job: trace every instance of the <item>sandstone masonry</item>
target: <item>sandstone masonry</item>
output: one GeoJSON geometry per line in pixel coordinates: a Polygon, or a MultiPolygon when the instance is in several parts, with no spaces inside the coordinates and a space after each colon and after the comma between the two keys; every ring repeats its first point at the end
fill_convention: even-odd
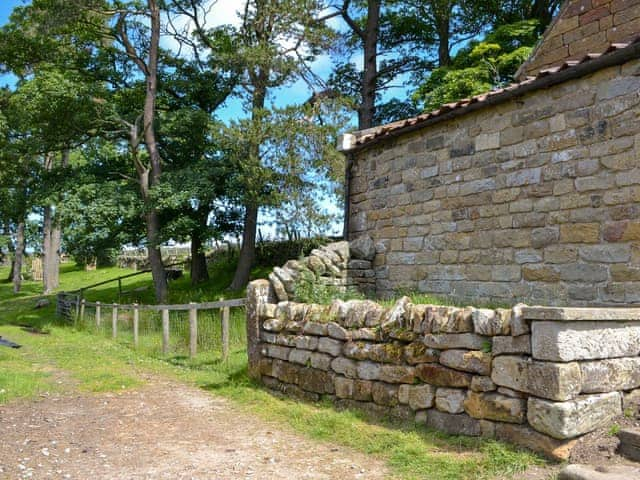
{"type": "Polygon", "coordinates": [[[339,279],[349,278],[347,265],[372,253],[372,239],[362,238],[353,243],[339,242],[275,271],[269,280],[257,280],[248,286],[249,373],[268,387],[294,397],[315,401],[327,397],[341,408],[360,408],[381,416],[390,415],[454,434],[493,437],[525,446],[554,458],[565,459],[578,437],[597,428],[606,427],[625,409],[637,413],[638,404],[632,400],[640,395],[640,359],[634,336],[640,327],[640,309],[527,307],[521,304],[509,309],[485,309],[415,304],[405,296],[391,306],[384,306],[370,300],[335,300],[329,305],[295,303],[289,300],[295,298],[296,282],[282,282],[282,277],[327,283],[329,270],[339,279]],[[325,270],[308,273],[314,257],[325,258],[325,270]],[[589,341],[590,337],[607,341],[589,341]]]}
{"type": "Polygon", "coordinates": [[[640,97],[640,60],[635,60],[491,105],[430,124],[421,129],[380,140],[352,151],[349,180],[348,229],[351,240],[366,235],[374,240],[375,293],[387,297],[399,288],[450,296],[460,299],[504,302],[513,304],[520,300],[549,305],[614,305],[640,302],[640,97]]]}

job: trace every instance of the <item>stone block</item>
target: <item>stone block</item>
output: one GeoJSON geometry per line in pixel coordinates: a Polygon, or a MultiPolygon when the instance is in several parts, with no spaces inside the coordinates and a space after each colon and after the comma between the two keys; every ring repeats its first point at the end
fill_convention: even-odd
{"type": "Polygon", "coordinates": [[[357,378],[357,364],[355,361],[342,357],[336,357],[331,363],[331,369],[335,372],[349,378],[357,378]]]}
{"type": "Polygon", "coordinates": [[[558,227],[546,227],[542,228],[536,228],[531,231],[531,246],[534,248],[543,248],[547,246],[558,242],[560,234],[558,227]]]}
{"type": "Polygon", "coordinates": [[[561,401],[568,400],[577,396],[581,389],[582,380],[580,368],[578,362],[564,363],[557,363],[533,361],[527,357],[506,355],[494,357],[491,378],[494,383],[517,391],[529,393],[544,398],[561,401]]]}
{"type": "Polygon", "coordinates": [[[310,364],[310,360],[311,352],[307,350],[297,349],[293,349],[289,355],[288,361],[292,362],[297,364],[304,365],[310,364]]]}
{"type": "Polygon", "coordinates": [[[477,392],[485,392],[492,391],[496,390],[497,386],[493,382],[489,376],[474,376],[471,381],[470,387],[469,387],[472,391],[477,392]]]}
{"type": "Polygon", "coordinates": [[[401,385],[399,388],[399,393],[402,403],[408,404],[414,410],[419,410],[433,407],[434,403],[436,388],[430,385],[401,385]]]}
{"type": "MultiPolygon", "coordinates": [[[[563,468],[557,475],[557,480],[635,480],[640,478],[640,468],[634,465],[618,465],[596,466],[575,464],[571,464],[563,468]]],[[[637,456],[634,460],[640,460],[640,456],[637,456]]],[[[620,452],[624,455],[624,452],[620,452]]]]}
{"type": "Polygon", "coordinates": [[[431,333],[464,333],[473,332],[473,322],[472,320],[473,308],[462,308],[434,306],[430,306],[426,309],[425,316],[425,325],[429,325],[424,330],[430,330],[431,333]]]}
{"type": "Polygon", "coordinates": [[[521,264],[535,263],[539,263],[543,261],[543,257],[540,250],[524,249],[526,250],[517,250],[514,255],[514,260],[515,258],[516,263],[521,264]]]}
{"type": "Polygon", "coordinates": [[[395,406],[399,404],[398,395],[398,386],[385,383],[381,382],[373,382],[371,391],[373,400],[376,404],[386,406],[395,406]]]}
{"type": "Polygon", "coordinates": [[[371,261],[375,256],[376,251],[374,242],[368,235],[364,235],[352,240],[349,244],[350,256],[354,259],[371,261]]]}
{"type": "Polygon", "coordinates": [[[452,349],[443,351],[440,355],[439,362],[443,365],[456,369],[481,375],[489,375],[491,370],[491,354],[480,351],[473,351],[452,349]]]}
{"type": "Polygon", "coordinates": [[[564,224],[560,226],[560,243],[598,243],[600,236],[600,223],[576,223],[574,224],[564,224]]]}
{"type": "Polygon", "coordinates": [[[452,435],[456,435],[479,436],[481,433],[480,422],[465,414],[450,414],[438,411],[437,409],[431,409],[427,411],[426,425],[430,428],[452,435]]]}
{"type": "Polygon", "coordinates": [[[464,402],[464,408],[467,413],[474,418],[513,423],[524,423],[526,416],[527,401],[523,399],[506,396],[499,393],[477,393],[470,390],[464,402]]]}
{"type": "Polygon", "coordinates": [[[602,427],[607,427],[614,418],[622,413],[621,404],[621,394],[617,392],[610,392],[601,394],[581,396],[573,400],[562,402],[555,402],[533,397],[529,397],[527,409],[527,418],[530,425],[538,431],[559,439],[570,439],[602,427]]]}
{"type": "Polygon", "coordinates": [[[533,451],[540,453],[553,460],[560,461],[564,461],[569,458],[571,451],[577,440],[558,440],[541,433],[525,425],[506,423],[496,423],[495,428],[495,435],[497,439],[525,447],[533,451]]]}
{"type": "Polygon", "coordinates": [[[533,321],[532,326],[532,354],[535,359],[553,361],[569,362],[575,360],[586,360],[623,357],[632,357],[640,354],[640,322],[588,321],[567,321],[563,322],[549,321],[533,321]]]}
{"type": "Polygon", "coordinates": [[[332,338],[337,340],[346,341],[351,340],[351,333],[347,330],[335,322],[331,322],[327,324],[328,335],[332,338]]]}
{"type": "Polygon", "coordinates": [[[328,329],[327,324],[309,321],[304,324],[302,331],[305,335],[326,336],[328,333],[328,329]]]}
{"type": "Polygon", "coordinates": [[[510,320],[511,312],[508,310],[500,309],[500,312],[490,309],[477,309],[473,311],[473,323],[475,333],[486,336],[503,335],[508,335],[510,332],[510,320]]]}
{"type": "Polygon", "coordinates": [[[416,374],[423,382],[433,385],[447,387],[460,387],[465,388],[470,385],[472,376],[471,374],[462,372],[439,365],[435,364],[421,364],[416,367],[416,374]]]}
{"type": "Polygon", "coordinates": [[[321,353],[313,352],[310,356],[310,365],[314,368],[322,370],[329,370],[331,367],[331,363],[334,358],[329,355],[321,353]]]}
{"type": "Polygon", "coordinates": [[[336,397],[345,399],[349,399],[353,398],[354,380],[337,375],[336,375],[334,379],[334,385],[335,393],[336,397]]]}
{"type": "Polygon", "coordinates": [[[413,365],[421,363],[429,363],[438,362],[441,351],[429,348],[421,342],[415,341],[404,347],[404,360],[409,364],[413,365]]]}
{"type": "Polygon", "coordinates": [[[495,356],[507,354],[531,355],[531,335],[521,335],[519,336],[497,336],[492,338],[492,355],[495,356]]]}
{"type": "Polygon", "coordinates": [[[262,323],[262,328],[270,332],[279,332],[285,329],[285,320],[278,318],[268,318],[262,323]]]}
{"type": "Polygon", "coordinates": [[[490,339],[473,333],[464,333],[460,334],[426,334],[424,337],[424,343],[427,347],[441,350],[446,349],[458,349],[480,350],[487,345],[490,339]]]}
{"type": "Polygon", "coordinates": [[[276,296],[279,301],[288,301],[288,294],[284,285],[277,275],[271,272],[268,277],[276,296]]]}
{"type": "Polygon", "coordinates": [[[443,387],[437,389],[435,399],[435,405],[438,410],[447,413],[455,414],[462,413],[464,410],[463,403],[466,397],[466,390],[453,388],[441,388],[443,387]]]}
{"type": "Polygon", "coordinates": [[[553,266],[539,265],[525,265],[522,269],[523,276],[524,280],[530,281],[541,282],[556,282],[560,280],[560,274],[557,268],[553,266]]]}
{"type": "Polygon", "coordinates": [[[292,384],[298,384],[300,377],[300,367],[292,364],[285,361],[278,360],[274,360],[272,367],[272,375],[281,381],[292,384]]]}
{"type": "Polygon", "coordinates": [[[623,411],[626,416],[631,416],[638,417],[640,414],[640,389],[636,389],[631,391],[623,393],[623,411]]]}
{"type": "Polygon", "coordinates": [[[629,261],[631,257],[631,249],[629,245],[611,244],[587,246],[579,248],[579,255],[581,259],[589,262],[610,263],[624,263],[629,261]]]}
{"type": "Polygon", "coordinates": [[[334,385],[334,374],[326,371],[318,370],[311,368],[302,368],[299,373],[299,379],[298,384],[303,390],[321,394],[335,394],[334,385]]]}
{"type": "Polygon", "coordinates": [[[362,362],[358,362],[356,367],[357,371],[357,378],[364,380],[378,380],[380,373],[380,365],[373,362],[364,361],[362,362]]]}
{"type": "Polygon", "coordinates": [[[379,371],[379,379],[384,382],[391,383],[402,383],[413,384],[415,377],[415,372],[414,367],[399,365],[381,365],[379,371]]]}
{"type": "Polygon", "coordinates": [[[327,353],[335,357],[339,356],[342,352],[344,342],[330,338],[326,337],[320,337],[317,348],[321,352],[327,353]]]}
{"type": "Polygon", "coordinates": [[[556,268],[559,272],[561,280],[573,282],[583,282],[594,283],[608,280],[608,271],[607,266],[595,264],[586,264],[578,263],[576,264],[557,265],[556,268]]]}
{"type": "Polygon", "coordinates": [[[475,150],[478,151],[493,149],[496,149],[500,147],[500,132],[495,133],[481,134],[475,137],[475,150]]]}
{"type": "Polygon", "coordinates": [[[296,348],[300,349],[311,350],[315,350],[317,347],[319,342],[318,337],[312,336],[308,336],[301,335],[294,337],[293,341],[296,348]]]}
{"type": "Polygon", "coordinates": [[[510,328],[512,336],[520,336],[525,334],[530,333],[530,327],[529,323],[523,314],[523,310],[524,304],[517,304],[512,308],[510,322],[510,328]]]}
{"type": "Polygon", "coordinates": [[[266,345],[266,356],[282,360],[287,361],[290,353],[292,349],[291,348],[275,345],[266,345]]]}
{"type": "Polygon", "coordinates": [[[595,361],[581,362],[580,365],[582,376],[582,393],[596,393],[617,391],[634,389],[640,387],[640,358],[634,357],[632,358],[626,358],[608,359],[595,361]]]}
{"type": "Polygon", "coordinates": [[[354,380],[353,396],[354,400],[368,402],[372,401],[372,388],[373,382],[364,380],[354,380]]]}

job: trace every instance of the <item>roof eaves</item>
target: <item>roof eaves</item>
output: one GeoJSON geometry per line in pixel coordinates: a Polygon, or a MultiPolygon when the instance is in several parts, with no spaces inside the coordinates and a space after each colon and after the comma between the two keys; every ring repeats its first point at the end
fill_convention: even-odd
{"type": "Polygon", "coordinates": [[[513,97],[587,75],[601,69],[620,64],[633,59],[640,58],[640,36],[629,43],[612,44],[602,53],[589,53],[579,60],[566,61],[560,65],[542,70],[534,77],[528,77],[522,81],[469,98],[442,105],[439,109],[410,118],[385,125],[347,134],[352,139],[348,143],[351,148],[344,148],[345,142],[341,141],[338,148],[345,152],[351,152],[368,147],[386,138],[399,135],[414,130],[486,107],[506,101],[513,97]]]}

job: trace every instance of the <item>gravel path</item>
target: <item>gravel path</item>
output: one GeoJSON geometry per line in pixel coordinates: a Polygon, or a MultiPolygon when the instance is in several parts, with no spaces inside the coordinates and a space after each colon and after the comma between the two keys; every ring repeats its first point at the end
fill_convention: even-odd
{"type": "Polygon", "coordinates": [[[0,406],[0,478],[13,479],[229,479],[381,479],[388,475],[383,463],[362,454],[304,438],[286,429],[243,412],[229,402],[200,390],[178,383],[152,378],[145,387],[136,390],[95,395],[51,396],[35,402],[21,402],[0,406]]]}

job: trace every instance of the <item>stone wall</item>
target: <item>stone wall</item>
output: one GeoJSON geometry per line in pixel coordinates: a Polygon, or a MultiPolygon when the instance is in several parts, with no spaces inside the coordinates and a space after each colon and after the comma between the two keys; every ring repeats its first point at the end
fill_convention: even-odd
{"type": "Polygon", "coordinates": [[[295,285],[300,282],[308,282],[315,286],[320,285],[333,288],[336,292],[344,293],[350,290],[371,295],[375,293],[375,275],[372,262],[375,255],[375,247],[370,237],[364,236],[359,239],[350,243],[345,241],[332,243],[311,251],[310,255],[298,260],[289,260],[282,268],[276,267],[268,276],[279,301],[295,300],[295,285]]]}
{"type": "Polygon", "coordinates": [[[377,295],[390,295],[399,288],[452,296],[459,299],[514,303],[521,301],[551,305],[608,305],[640,302],[640,94],[640,61],[636,60],[592,74],[430,125],[416,131],[382,141],[353,153],[349,186],[349,239],[366,234],[374,239],[377,251],[374,263],[377,295]]]}
{"type": "Polygon", "coordinates": [[[537,75],[540,70],[560,64],[567,60],[577,60],[590,53],[599,53],[605,51],[609,44],[628,42],[636,38],[640,32],[640,0],[570,0],[566,1],[557,18],[550,26],[532,56],[519,70],[520,78],[537,75]]]}
{"type": "MultiPolygon", "coordinates": [[[[640,394],[640,309],[607,309],[528,307],[520,304],[510,309],[484,309],[412,304],[405,296],[391,306],[384,306],[370,300],[335,300],[330,305],[304,304],[279,300],[276,285],[271,281],[259,280],[249,285],[247,302],[250,374],[270,388],[291,396],[312,400],[331,397],[338,407],[364,409],[380,416],[390,415],[423,424],[448,433],[492,437],[518,444],[556,458],[566,458],[577,437],[598,428],[608,427],[625,409],[637,415],[640,394]]],[[[349,250],[342,242],[338,247],[328,246],[327,251],[342,251],[348,263],[349,250]]]]}

